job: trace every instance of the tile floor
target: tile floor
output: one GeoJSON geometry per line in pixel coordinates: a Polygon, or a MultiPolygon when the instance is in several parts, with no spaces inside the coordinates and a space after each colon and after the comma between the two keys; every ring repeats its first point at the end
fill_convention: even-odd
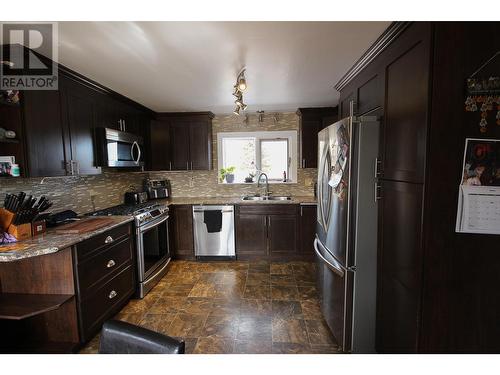
{"type": "MultiPolygon", "coordinates": [[[[265,353],[269,354],[338,353],[337,344],[323,321],[316,294],[313,263],[303,262],[272,263],[266,262],[206,262],[174,261],[169,266],[169,272],[143,300],[131,300],[115,318],[143,326],[158,332],[184,339],[187,353],[204,354],[227,354],[231,353],[252,354],[265,353]]],[[[96,353],[98,346],[98,334],[80,353],[96,353]]]]}

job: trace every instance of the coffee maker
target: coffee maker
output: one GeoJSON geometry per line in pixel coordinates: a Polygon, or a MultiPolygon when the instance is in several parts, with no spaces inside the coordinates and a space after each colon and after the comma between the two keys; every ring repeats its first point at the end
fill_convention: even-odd
{"type": "Polygon", "coordinates": [[[149,199],[167,198],[171,197],[171,190],[170,181],[166,179],[164,180],[151,179],[147,178],[144,182],[144,187],[149,199]]]}

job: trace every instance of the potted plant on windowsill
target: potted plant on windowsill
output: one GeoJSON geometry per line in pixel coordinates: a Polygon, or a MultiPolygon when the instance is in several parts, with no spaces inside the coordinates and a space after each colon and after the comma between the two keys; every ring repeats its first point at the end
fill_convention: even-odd
{"type": "Polygon", "coordinates": [[[234,181],[234,174],[235,168],[236,167],[232,166],[227,168],[222,168],[220,171],[220,181],[223,182],[224,180],[225,179],[227,183],[233,183],[234,181]]]}

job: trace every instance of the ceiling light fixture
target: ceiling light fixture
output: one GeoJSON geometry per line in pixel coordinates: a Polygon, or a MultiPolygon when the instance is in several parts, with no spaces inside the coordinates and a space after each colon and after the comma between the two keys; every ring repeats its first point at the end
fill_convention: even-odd
{"type": "Polygon", "coordinates": [[[237,80],[238,87],[239,91],[243,92],[247,87],[246,80],[244,74],[246,69],[244,67],[239,74],[237,80]]]}
{"type": "Polygon", "coordinates": [[[247,87],[246,79],[244,74],[247,68],[242,68],[237,76],[236,83],[233,87],[234,89],[232,95],[236,97],[235,104],[236,106],[233,112],[234,114],[239,115],[241,110],[245,111],[248,106],[243,102],[243,92],[247,87]]]}

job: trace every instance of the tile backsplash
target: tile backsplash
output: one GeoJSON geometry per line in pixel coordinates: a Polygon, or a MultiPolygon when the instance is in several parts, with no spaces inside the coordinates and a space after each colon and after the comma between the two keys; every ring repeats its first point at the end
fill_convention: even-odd
{"type": "MultiPolygon", "coordinates": [[[[231,197],[260,192],[255,184],[218,184],[217,157],[217,133],[230,131],[287,130],[298,130],[298,116],[293,112],[272,114],[267,112],[260,123],[257,115],[249,115],[247,120],[244,115],[239,117],[232,115],[217,115],[213,120],[213,169],[209,171],[198,171],[122,172],[110,169],[106,169],[101,175],[72,177],[53,177],[45,178],[43,182],[41,178],[13,178],[0,180],[0,203],[5,194],[23,191],[38,197],[44,195],[54,202],[53,211],[68,209],[74,210],[78,213],[84,213],[123,203],[123,192],[134,189],[140,189],[145,177],[170,179],[173,197],[231,197]]],[[[298,169],[297,178],[297,183],[283,184],[272,184],[269,189],[276,195],[312,196],[314,194],[313,185],[316,180],[317,169],[298,169]]]]}

